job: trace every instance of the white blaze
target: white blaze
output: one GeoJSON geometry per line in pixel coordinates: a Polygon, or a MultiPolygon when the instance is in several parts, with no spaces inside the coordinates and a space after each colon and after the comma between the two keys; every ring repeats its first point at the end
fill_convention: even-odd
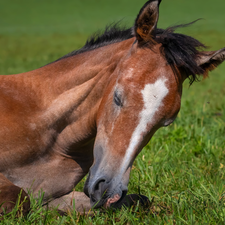
{"type": "Polygon", "coordinates": [[[142,138],[142,134],[146,131],[147,127],[147,126],[150,122],[154,125],[154,121],[153,121],[155,113],[156,113],[161,105],[163,100],[168,93],[168,90],[165,84],[166,80],[167,79],[158,79],[155,83],[151,84],[146,84],[143,90],[141,91],[143,98],[144,105],[142,110],[139,115],[139,123],[135,129],[132,135],[129,146],[128,146],[121,169],[122,174],[126,169],[130,160],[130,159],[139,143],[142,138]]]}

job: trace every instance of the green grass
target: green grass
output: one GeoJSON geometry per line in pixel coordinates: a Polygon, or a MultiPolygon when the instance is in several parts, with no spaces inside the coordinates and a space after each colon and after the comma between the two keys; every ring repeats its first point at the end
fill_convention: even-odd
{"type": "MultiPolygon", "coordinates": [[[[137,158],[132,170],[129,186],[129,193],[141,193],[152,199],[152,205],[148,212],[135,208],[102,214],[97,211],[96,217],[81,216],[73,212],[67,216],[59,216],[56,211],[48,210],[41,207],[41,201],[32,198],[32,209],[28,216],[16,218],[14,212],[4,218],[0,224],[225,224],[225,138],[225,63],[212,73],[209,78],[190,87],[185,82],[181,110],[175,122],[170,126],[159,130],[137,158]]],[[[67,0],[63,1],[55,0],[19,0],[0,0],[0,74],[10,74],[24,72],[37,68],[50,62],[69,52],[82,46],[89,35],[97,30],[101,30],[108,24],[114,21],[122,20],[122,24],[131,25],[144,1],[116,0],[112,1],[98,0],[67,0]]],[[[163,0],[160,10],[159,27],[165,28],[171,25],[193,21],[198,18],[205,18],[189,28],[180,31],[198,38],[212,49],[217,49],[225,47],[225,21],[224,14],[225,0],[208,1],[200,0],[196,1],[174,0],[167,1],[163,0]]],[[[76,189],[82,191],[83,180],[76,189]]]]}

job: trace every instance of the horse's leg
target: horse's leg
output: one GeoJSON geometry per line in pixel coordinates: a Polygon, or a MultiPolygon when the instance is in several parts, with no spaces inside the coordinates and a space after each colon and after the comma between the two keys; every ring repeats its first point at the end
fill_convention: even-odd
{"type": "Polygon", "coordinates": [[[75,207],[76,211],[77,211],[81,213],[87,213],[89,212],[91,208],[90,199],[82,192],[80,192],[74,191],[67,195],[65,195],[50,202],[48,205],[49,208],[56,208],[61,211],[66,212],[67,212],[74,209],[75,207]]]}
{"type": "Polygon", "coordinates": [[[12,211],[16,204],[18,200],[18,196],[20,195],[20,200],[18,203],[20,207],[21,204],[21,208],[20,209],[22,210],[23,214],[25,214],[29,211],[30,207],[30,201],[28,196],[26,192],[22,189],[17,186],[16,186],[11,182],[2,174],[0,172],[0,216],[4,214],[4,213],[8,213],[12,211]]]}
{"type": "MultiPolygon", "coordinates": [[[[61,197],[50,202],[48,205],[49,208],[56,208],[60,211],[65,212],[67,212],[74,209],[78,212],[87,214],[92,213],[91,208],[90,199],[82,192],[78,192],[74,191],[69,194],[61,197]]],[[[131,195],[126,195],[123,199],[123,200],[118,203],[112,204],[110,207],[114,209],[119,209],[123,207],[127,207],[129,208],[134,205],[136,205],[138,201],[141,207],[148,208],[150,204],[149,200],[146,196],[134,194],[129,194],[131,195]]]]}

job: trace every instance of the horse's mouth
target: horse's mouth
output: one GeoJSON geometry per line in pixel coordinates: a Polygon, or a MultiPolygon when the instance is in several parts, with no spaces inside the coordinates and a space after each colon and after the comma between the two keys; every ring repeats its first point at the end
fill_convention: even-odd
{"type": "Polygon", "coordinates": [[[110,195],[112,196],[107,198],[105,195],[106,198],[102,198],[98,201],[92,196],[90,196],[92,207],[96,209],[99,208],[103,207],[103,208],[107,209],[113,207],[111,208],[115,208],[120,207],[121,203],[121,200],[122,202],[125,196],[126,196],[127,190],[123,191],[119,194],[117,191],[116,194],[110,195]]]}
{"type": "Polygon", "coordinates": [[[106,208],[112,207],[113,208],[119,208],[123,205],[120,204],[123,204],[124,197],[126,196],[127,192],[127,190],[123,190],[121,195],[117,194],[116,194],[112,197],[107,199],[107,200],[104,204],[103,206],[106,208]]]}
{"type": "Polygon", "coordinates": [[[102,208],[100,207],[106,208],[106,209],[111,207],[112,206],[116,205],[123,197],[123,194],[122,196],[118,194],[113,194],[115,195],[111,195],[114,197],[107,198],[103,198],[97,202],[93,197],[91,197],[91,201],[96,204],[93,205],[94,208],[102,208]],[[98,203],[95,203],[96,202],[98,203]]]}
{"type": "Polygon", "coordinates": [[[122,197],[118,194],[115,195],[111,198],[107,199],[106,203],[104,204],[104,208],[108,208],[112,205],[111,204],[116,202],[120,200],[119,199],[122,197]]]}

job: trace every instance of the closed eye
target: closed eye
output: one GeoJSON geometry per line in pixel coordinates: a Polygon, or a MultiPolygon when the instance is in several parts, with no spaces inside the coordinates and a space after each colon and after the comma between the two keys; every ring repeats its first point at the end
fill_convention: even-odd
{"type": "Polygon", "coordinates": [[[116,91],[114,94],[114,101],[116,105],[122,107],[123,105],[121,98],[116,91]]]}

